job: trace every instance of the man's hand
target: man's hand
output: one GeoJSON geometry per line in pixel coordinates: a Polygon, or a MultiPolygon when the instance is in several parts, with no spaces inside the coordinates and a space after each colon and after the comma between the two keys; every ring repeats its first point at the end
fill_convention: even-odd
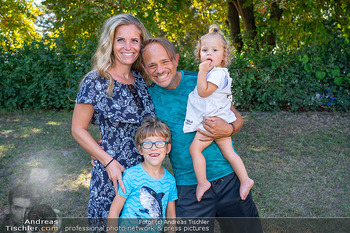
{"type": "Polygon", "coordinates": [[[231,106],[231,110],[235,115],[237,119],[233,122],[234,127],[230,124],[218,117],[209,117],[205,118],[202,123],[205,130],[202,130],[198,129],[197,131],[201,134],[199,138],[200,140],[205,141],[209,141],[226,137],[229,137],[239,132],[241,129],[243,125],[243,118],[240,113],[236,110],[232,103],[231,106]]]}
{"type": "Polygon", "coordinates": [[[208,117],[204,119],[202,123],[205,130],[198,129],[198,132],[201,133],[200,141],[208,141],[226,137],[230,137],[233,131],[233,127],[225,121],[218,117],[208,117]]]}

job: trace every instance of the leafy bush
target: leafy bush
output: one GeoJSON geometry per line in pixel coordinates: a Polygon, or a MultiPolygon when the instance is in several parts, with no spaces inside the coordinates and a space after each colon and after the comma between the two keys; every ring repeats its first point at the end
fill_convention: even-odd
{"type": "Polygon", "coordinates": [[[0,49],[0,66],[2,71],[0,78],[0,107],[4,107],[10,109],[32,108],[53,109],[67,109],[73,107],[75,96],[76,98],[77,88],[82,78],[90,69],[90,60],[93,49],[92,42],[86,46],[73,49],[68,49],[58,36],[57,38],[48,38],[38,41],[27,42],[19,48],[6,50],[3,48],[0,49]]]}
{"type": "MultiPolygon", "coordinates": [[[[344,39],[336,37],[328,43],[318,46],[314,45],[305,47],[296,51],[290,51],[282,47],[270,53],[249,51],[251,52],[235,56],[229,68],[233,82],[232,91],[236,106],[243,110],[269,111],[274,110],[316,110],[349,111],[350,101],[350,51],[348,42],[344,39]]],[[[69,109],[73,108],[79,84],[84,75],[90,70],[91,58],[97,44],[96,39],[76,43],[74,48],[69,47],[59,38],[45,38],[39,41],[33,41],[15,49],[16,45],[9,46],[0,48],[0,66],[2,71],[0,75],[0,108],[15,109],[31,108],[50,109],[69,109]]],[[[193,48],[183,47],[177,45],[180,56],[179,69],[198,70],[198,62],[194,61],[193,48]]]]}
{"type": "Polygon", "coordinates": [[[229,68],[233,82],[232,92],[236,103],[241,109],[265,111],[282,109],[294,111],[301,110],[327,110],[348,111],[350,106],[350,51],[348,42],[342,38],[335,38],[328,43],[321,46],[307,46],[299,50],[288,52],[287,49],[281,48],[269,54],[263,52],[238,55],[234,58],[232,64],[229,68]]]}

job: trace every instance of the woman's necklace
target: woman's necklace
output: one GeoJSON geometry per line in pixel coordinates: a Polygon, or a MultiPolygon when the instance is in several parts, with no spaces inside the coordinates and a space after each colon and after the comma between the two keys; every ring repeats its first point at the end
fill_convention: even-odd
{"type": "Polygon", "coordinates": [[[115,80],[116,80],[123,83],[128,84],[133,84],[135,82],[134,75],[133,77],[131,70],[129,73],[126,77],[122,75],[121,75],[114,70],[111,70],[110,73],[112,75],[112,79],[114,75],[116,77],[115,80]]]}

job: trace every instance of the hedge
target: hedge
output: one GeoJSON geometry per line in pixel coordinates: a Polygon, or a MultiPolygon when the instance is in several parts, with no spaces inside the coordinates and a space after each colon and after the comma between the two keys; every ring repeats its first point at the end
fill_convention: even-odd
{"type": "Polygon", "coordinates": [[[308,46],[296,51],[286,52],[288,49],[281,49],[269,54],[258,53],[253,55],[244,54],[240,56],[236,56],[232,64],[229,68],[233,81],[232,92],[237,106],[247,110],[258,110],[262,111],[279,110],[303,111],[316,110],[348,111],[350,104],[350,48],[349,43],[343,38],[334,38],[330,43],[319,46],[308,46]]]}
{"type": "MultiPolygon", "coordinates": [[[[300,111],[318,110],[341,111],[349,111],[350,101],[350,55],[349,42],[343,38],[336,38],[321,46],[305,46],[298,50],[290,51],[286,48],[276,49],[272,52],[252,52],[234,56],[232,63],[228,68],[233,79],[232,91],[235,104],[240,110],[271,111],[281,110],[300,111]]],[[[26,43],[19,47],[13,42],[7,41],[8,45],[4,48],[0,48],[0,65],[1,69],[0,80],[0,108],[11,109],[69,109],[73,108],[79,84],[84,75],[90,70],[91,59],[96,46],[96,40],[78,42],[74,48],[68,48],[64,42],[59,38],[47,38],[26,43]]],[[[198,64],[193,59],[192,52],[179,47],[181,54],[179,69],[197,70],[198,64]]]]}

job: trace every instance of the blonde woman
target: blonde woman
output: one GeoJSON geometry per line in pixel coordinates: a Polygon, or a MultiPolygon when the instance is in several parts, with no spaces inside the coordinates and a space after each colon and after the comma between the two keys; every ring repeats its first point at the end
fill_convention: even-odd
{"type": "Polygon", "coordinates": [[[118,184],[125,193],[125,189],[122,179],[122,172],[126,169],[142,162],[142,158],[135,145],[134,138],[137,128],[141,125],[143,118],[147,116],[155,116],[153,103],[148,93],[146,85],[140,73],[140,53],[141,45],[148,37],[145,27],[137,18],[129,14],[120,14],[110,18],[105,22],[94,58],[93,68],[82,81],[77,97],[72,120],[72,134],[76,141],[95,159],[91,177],[88,218],[106,218],[112,202],[118,189],[118,184]],[[100,146],[88,132],[90,121],[99,127],[102,139],[100,146]]]}

